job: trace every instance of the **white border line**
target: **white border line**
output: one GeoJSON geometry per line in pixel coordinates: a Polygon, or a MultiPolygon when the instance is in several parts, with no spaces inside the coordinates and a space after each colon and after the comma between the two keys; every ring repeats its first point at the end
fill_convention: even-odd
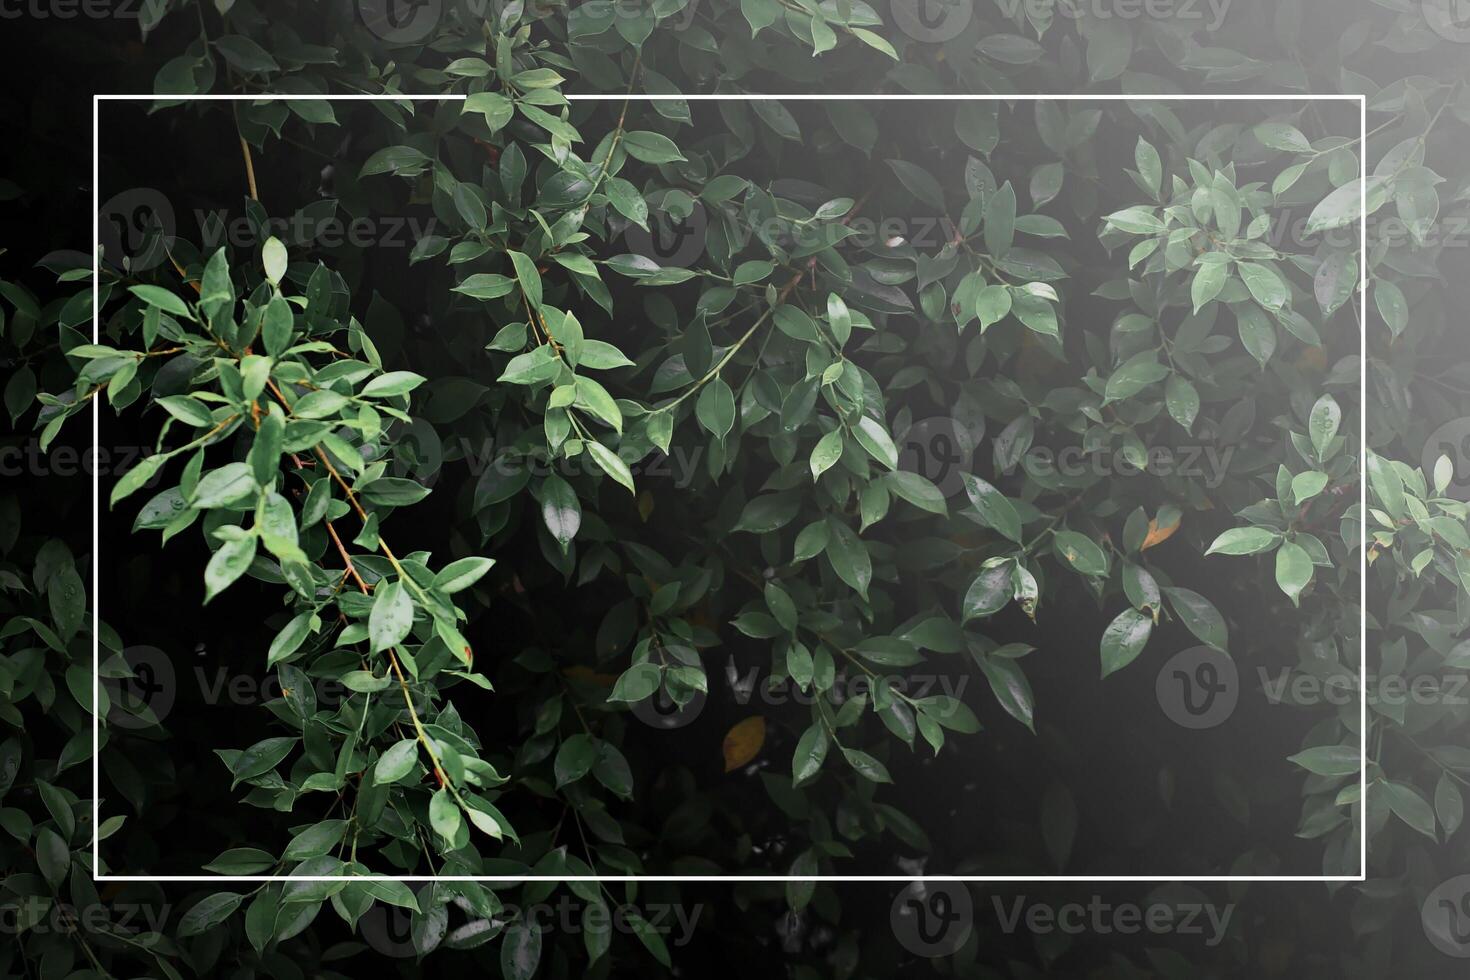
{"type": "MultiPolygon", "coordinates": [[[[1369,220],[1367,216],[1367,150],[1369,103],[1366,96],[1277,93],[1255,94],[1112,96],[1097,94],[1033,93],[993,96],[891,94],[887,96],[831,96],[814,93],[780,94],[761,93],[634,96],[613,93],[567,94],[567,101],[1128,101],[1353,101],[1358,104],[1358,186],[1361,192],[1358,247],[1358,326],[1362,338],[1357,370],[1360,375],[1358,471],[1358,523],[1363,534],[1357,551],[1360,574],[1360,657],[1358,661],[1358,874],[1187,874],[1178,877],[1153,874],[1043,874],[821,874],[809,877],[790,874],[527,874],[405,874],[382,877],[399,882],[708,882],[1009,882],[1017,883],[1148,882],[1367,882],[1367,738],[1367,697],[1361,681],[1369,669],[1367,590],[1367,334],[1369,327],[1369,220]]],[[[101,862],[101,783],[98,765],[100,734],[101,645],[97,635],[100,613],[98,544],[101,522],[101,471],[93,467],[93,770],[93,882],[349,882],[367,877],[323,874],[96,874],[101,862]]],[[[100,146],[98,142],[98,111],[103,101],[164,101],[171,104],[187,101],[465,101],[468,96],[427,96],[423,94],[345,94],[338,96],[239,96],[235,94],[195,94],[191,96],[146,96],[98,93],[93,96],[93,340],[96,345],[101,326],[100,292],[101,284],[100,146]]],[[[101,406],[93,399],[93,445],[100,444],[101,406]]]]}

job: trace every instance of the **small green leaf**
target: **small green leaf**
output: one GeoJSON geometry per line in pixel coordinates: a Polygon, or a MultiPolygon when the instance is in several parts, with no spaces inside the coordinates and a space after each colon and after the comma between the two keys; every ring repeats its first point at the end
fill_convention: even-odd
{"type": "Polygon", "coordinates": [[[1256,554],[1267,550],[1280,539],[1280,534],[1270,529],[1261,527],[1245,527],[1228,530],[1217,537],[1204,554],[1247,555],[1256,554]]]}
{"type": "Polygon", "coordinates": [[[618,454],[596,441],[591,441],[586,444],[587,450],[600,468],[630,492],[635,492],[633,477],[630,469],[618,454]]]}
{"type": "Polygon", "coordinates": [[[662,673],[657,664],[647,662],[633,665],[619,677],[608,697],[608,701],[639,702],[653,694],[658,688],[662,680],[662,673]]]}
{"type": "Polygon", "coordinates": [[[243,575],[254,559],[257,547],[257,538],[253,535],[246,535],[226,542],[217,549],[207,564],[204,573],[206,603],[243,575]]]}
{"type": "Polygon", "coordinates": [[[279,285],[287,270],[288,254],[285,245],[273,235],[264,244],[262,251],[262,259],[266,278],[274,285],[279,285]]]}
{"type": "Polygon", "coordinates": [[[541,514],[546,527],[563,552],[567,551],[582,524],[582,511],[580,501],[571,485],[561,477],[554,473],[548,475],[542,483],[537,494],[541,504],[541,514]]]}
{"type": "Polygon", "coordinates": [[[822,436],[815,445],[809,459],[809,465],[814,481],[820,478],[822,474],[838,461],[843,451],[843,430],[839,427],[833,429],[822,436]]]}
{"type": "Polygon", "coordinates": [[[659,164],[686,160],[675,143],[667,137],[650,131],[633,131],[623,134],[622,145],[632,157],[644,163],[659,164]]]}
{"type": "Polygon", "coordinates": [[[961,473],[967,496],[978,513],[982,523],[1013,542],[1020,543],[1022,539],[1022,523],[1014,505],[990,483],[970,473],[961,473]]]}
{"type": "Polygon", "coordinates": [[[1299,606],[1301,593],[1313,578],[1313,566],[1311,558],[1302,547],[1291,541],[1284,541],[1277,552],[1275,570],[1277,584],[1294,604],[1299,606]]]}
{"type": "Polygon", "coordinates": [[[1129,608],[1117,616],[1104,632],[1101,643],[1102,678],[1106,677],[1131,663],[1141,653],[1151,634],[1153,623],[1151,616],[1136,609],[1129,608]]]}
{"type": "Polygon", "coordinates": [[[387,785],[397,782],[407,776],[416,766],[418,755],[418,742],[410,738],[398,741],[381,755],[374,767],[373,780],[378,785],[387,785]]]}
{"type": "Polygon", "coordinates": [[[1340,776],[1358,773],[1362,765],[1358,747],[1345,745],[1334,745],[1312,748],[1287,758],[1290,761],[1308,771],[1320,776],[1340,776]]]}
{"type": "Polygon", "coordinates": [[[407,637],[412,627],[414,615],[414,604],[401,580],[397,579],[390,582],[379,582],[374,591],[374,600],[369,619],[368,629],[371,650],[376,653],[397,646],[407,637]]]}

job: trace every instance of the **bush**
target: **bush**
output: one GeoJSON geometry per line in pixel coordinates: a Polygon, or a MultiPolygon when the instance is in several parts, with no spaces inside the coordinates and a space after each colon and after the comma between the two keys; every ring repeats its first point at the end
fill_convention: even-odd
{"type": "MultiPolygon", "coordinates": [[[[1262,42],[1258,9],[1211,26],[1055,18],[1049,7],[916,22],[910,10],[755,4],[637,8],[592,2],[568,10],[443,8],[437,20],[261,12],[245,4],[148,22],[156,102],[101,106],[103,209],[125,220],[104,242],[94,339],[87,257],[53,253],[45,285],[4,282],[15,359],[4,400],[46,453],[90,442],[85,414],[104,401],[103,445],[149,447],[126,472],[105,474],[100,554],[62,527],[46,480],[9,498],[6,743],[8,862],[26,962],[209,972],[238,957],[250,970],[325,972],[346,955],[432,956],[448,971],[498,966],[504,976],[722,964],[727,945],[806,974],[891,973],[914,955],[961,973],[1030,975],[1021,960],[1183,975],[1259,968],[1378,977],[1391,954],[1424,966],[1464,952],[1454,915],[1462,811],[1467,538],[1459,478],[1462,386],[1442,262],[1462,200],[1429,165],[1465,114],[1456,66],[1379,88],[1368,14],[1342,37],[1342,66],[1300,62],[1290,6],[1274,15],[1283,53],[1262,42]],[[969,912],[970,889],[935,885],[967,910],[949,945],[914,940],[905,903],[822,875],[1367,875],[1294,911],[1289,952],[1235,910],[1275,890],[1094,889],[1100,901],[1172,909],[1169,943],[1074,935],[969,912]],[[102,907],[89,872],[308,876],[184,892],[140,883],[137,902],[182,913],[126,941],[115,928],[45,928],[52,906],[102,907]],[[758,91],[1034,91],[1046,85],[1129,100],[779,100],[758,91]],[[99,573],[103,734],[96,866],[84,773],[92,754],[88,563],[99,573]],[[1342,83],[1368,91],[1370,141],[1363,147],[1354,103],[1283,99],[1176,103],[1165,91],[1319,90],[1342,83]],[[197,91],[377,94],[378,102],[171,100],[197,91]],[[183,682],[206,665],[267,688],[233,703],[183,682]],[[724,885],[592,883],[590,876],[786,876],[724,885]],[[1203,906],[1225,917],[1205,944],[1182,923],[1203,906]],[[157,669],[175,674],[165,702],[147,696],[157,669]],[[391,99],[407,91],[464,95],[464,101],[391,99]],[[716,102],[661,96],[697,91],[748,97],[716,102]],[[1357,231],[1367,197],[1366,293],[1357,231]],[[419,888],[380,875],[448,875],[419,888]],[[869,929],[889,907],[894,944],[869,929]]],[[[1400,50],[1453,34],[1429,8],[1391,18],[1400,50]]]]}

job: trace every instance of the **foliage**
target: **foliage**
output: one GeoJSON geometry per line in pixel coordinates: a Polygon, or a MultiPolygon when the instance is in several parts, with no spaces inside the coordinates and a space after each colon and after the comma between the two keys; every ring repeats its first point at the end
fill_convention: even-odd
{"type": "MultiPolygon", "coordinates": [[[[1022,755],[1069,737],[1045,690],[1112,697],[1184,635],[1237,663],[1347,686],[1344,703],[1311,703],[1274,758],[1240,764],[1270,794],[1295,783],[1309,866],[1265,828],[1162,854],[1204,862],[1191,873],[1355,873],[1366,827],[1369,880],[1319,896],[1326,946],[1268,953],[1269,935],[1241,921],[1220,949],[1128,950],[1052,936],[992,954],[981,929],[943,968],[970,975],[1033,975],[1016,957],[1111,965],[1127,975],[1225,973],[1288,956],[1301,973],[1380,977],[1390,962],[1437,963],[1417,924],[1423,897],[1462,864],[1465,707],[1449,691],[1467,668],[1469,543],[1453,445],[1421,452],[1431,432],[1465,414],[1449,221],[1465,209],[1464,175],[1440,191],[1458,126],[1470,122],[1461,65],[1429,6],[1363,10],[1320,55],[1302,55],[1328,6],[1288,4],[1233,11],[1220,38],[1200,24],[1061,16],[1051,4],[980,5],[947,37],[861,4],[608,4],[566,8],[444,6],[438,20],[391,23],[308,7],[143,8],[157,118],[240,133],[217,180],[247,192],[252,248],[198,246],[184,228],[104,265],[95,340],[86,259],[51,257],[43,286],[6,280],[9,412],[34,422],[41,449],[75,438],[98,401],[148,432],[151,456],[103,488],[160,566],[197,554],[169,600],[266,608],[253,671],[279,679],[251,742],[205,727],[185,736],[222,763],[234,804],[259,809],[204,867],[213,873],[345,876],[190,893],[167,934],[25,929],[13,955],[34,963],[209,973],[240,954],[253,970],[330,969],[335,929],[361,927],[375,904],[409,909],[415,956],[483,946],[506,977],[680,958],[644,916],[614,952],[606,931],[548,932],[524,913],[562,887],[590,910],[635,901],[656,884],[440,881],[418,891],[383,875],[836,874],[860,871],[992,872],[998,851],[1036,857],[1020,873],[1085,872],[1129,859],[1121,848],[1074,856],[1089,798],[1058,780],[1023,818],[993,775],[998,823],[1036,821],[999,845],[960,841],[908,786],[979,741],[1022,755]],[[275,236],[258,178],[291,212],[431,215],[394,292],[353,250],[275,236]],[[688,713],[727,699],[739,666],[805,703],[728,715],[714,738],[688,737],[719,771],[651,753],[638,708],[664,698],[688,713]],[[1039,91],[1138,95],[1131,101],[686,101],[679,93],[1039,91]],[[1344,106],[1282,100],[1197,106],[1147,95],[1278,90],[1366,92],[1369,142],[1344,106]],[[203,92],[384,95],[374,104],[283,100],[174,104],[169,96],[203,92]],[[302,192],[300,146],[332,159],[332,196],[302,192]],[[956,441],[960,474],[925,469],[931,420],[956,441]],[[653,257],[626,245],[692,224],[696,247],[653,257]],[[985,697],[916,691],[934,673],[985,679],[985,697]],[[1159,454],[1215,453],[1219,469],[1157,468],[1159,454]],[[1389,52],[1448,55],[1401,82],[1389,52]],[[171,540],[198,523],[207,552],[171,540]],[[463,95],[464,101],[408,101],[405,92],[463,95]],[[312,690],[334,680],[346,693],[328,704],[312,690]],[[1355,233],[1369,219],[1367,270],[1355,233]]],[[[8,893],[39,917],[54,903],[100,906],[91,870],[120,870],[172,792],[127,759],[170,770],[169,722],[103,703],[102,868],[90,867],[91,670],[83,543],[29,522],[27,489],[6,501],[3,808],[8,893]]],[[[809,880],[731,889],[736,937],[787,923],[786,968],[808,975],[888,972],[842,888],[809,880]]],[[[103,677],[126,675],[125,638],[102,626],[103,677]]],[[[1211,804],[1235,815],[1253,804],[1224,774],[1211,804]]]]}

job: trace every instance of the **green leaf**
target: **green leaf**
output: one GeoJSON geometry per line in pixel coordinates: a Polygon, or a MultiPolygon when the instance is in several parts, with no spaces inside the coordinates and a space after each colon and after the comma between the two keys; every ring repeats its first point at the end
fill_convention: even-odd
{"type": "Polygon", "coordinates": [[[589,772],[596,761],[598,752],[596,739],[584,733],[578,733],[570,736],[561,743],[554,761],[555,784],[559,788],[581,779],[589,772]]]}
{"type": "Polygon", "coordinates": [[[829,518],[830,538],[825,553],[834,571],[842,580],[866,599],[872,576],[871,560],[865,545],[849,526],[836,518],[829,518]]]}
{"type": "Polygon", "coordinates": [[[326,854],[342,840],[348,825],[347,820],[337,819],[329,819],[318,822],[295,835],[282,852],[282,859],[288,861],[300,861],[326,854]]]}
{"type": "Polygon", "coordinates": [[[1161,233],[1165,230],[1165,225],[1154,213],[1152,209],[1144,207],[1131,207],[1108,215],[1104,219],[1107,223],[1128,233],[1149,235],[1161,233]]]}
{"type": "Polygon", "coordinates": [[[212,470],[201,478],[194,490],[194,497],[190,497],[190,503],[202,510],[234,503],[252,495],[260,488],[247,463],[227,463],[217,470],[212,470]]]}
{"type": "Polygon", "coordinates": [[[64,839],[49,827],[42,827],[36,832],[35,849],[36,860],[43,877],[53,890],[59,889],[66,878],[70,869],[71,859],[70,849],[64,839]]]}
{"type": "Polygon", "coordinates": [[[494,559],[479,557],[467,557],[450,563],[436,575],[432,583],[432,588],[437,591],[450,594],[461,591],[472,586],[490,570],[495,563],[494,559]]]}
{"type": "Polygon", "coordinates": [[[981,570],[968,589],[963,601],[963,621],[968,622],[973,619],[993,615],[1009,603],[1013,595],[1012,576],[1013,562],[1006,561],[981,570]]]}
{"type": "Polygon", "coordinates": [[[633,131],[623,134],[622,145],[631,156],[644,163],[659,164],[686,160],[675,143],[667,137],[651,131],[633,131]]]}
{"type": "Polygon", "coordinates": [[[696,402],[696,416],[701,425],[717,439],[723,441],[733,427],[735,415],[735,403],[733,393],[728,384],[722,378],[717,376],[704,386],[696,402]]]}
{"type": "Polygon", "coordinates": [[[359,173],[359,177],[363,177],[389,173],[393,173],[406,177],[415,176],[425,170],[431,161],[423,152],[413,147],[401,145],[383,148],[373,153],[364,164],[359,173]]]}
{"type": "Polygon", "coordinates": [[[635,702],[642,701],[657,691],[662,680],[662,673],[657,664],[647,662],[633,665],[619,677],[608,697],[608,701],[635,702]]]}
{"type": "Polygon", "coordinates": [[[518,355],[510,360],[498,380],[504,383],[527,385],[541,384],[554,378],[561,372],[563,366],[551,345],[542,345],[529,352],[518,355]]]}
{"type": "Polygon", "coordinates": [[[514,112],[514,103],[500,92],[479,92],[468,96],[463,105],[463,111],[482,114],[487,127],[492,133],[500,129],[510,121],[514,112]]]}
{"type": "Polygon", "coordinates": [[[1129,664],[1139,656],[1151,635],[1153,624],[1152,616],[1130,607],[1117,616],[1104,632],[1101,642],[1101,676],[1105,678],[1129,664]]]}
{"type": "Polygon", "coordinates": [[[601,384],[589,378],[580,376],[575,379],[576,400],[575,404],[577,408],[587,411],[611,427],[617,432],[621,433],[623,428],[622,414],[614,399],[601,384]]]}
{"type": "Polygon", "coordinates": [[[500,954],[500,971],[505,980],[532,980],[537,971],[541,957],[542,937],[539,926],[533,921],[518,919],[509,924],[501,941],[500,954]]]}
{"type": "Polygon", "coordinates": [[[853,431],[858,443],[876,460],[890,470],[898,470],[898,452],[890,434],[882,423],[870,416],[864,415],[859,420],[853,431]]]}
{"type": "Polygon", "coordinates": [[[251,534],[224,542],[215,552],[206,565],[204,575],[206,603],[243,575],[254,559],[257,547],[257,538],[251,534]]]}
{"type": "Polygon", "coordinates": [[[1144,184],[1157,196],[1162,184],[1162,163],[1159,153],[1155,147],[1140,137],[1135,148],[1135,163],[1139,174],[1143,179],[1144,184]]]}
{"type": "Polygon", "coordinates": [[[286,737],[271,737],[255,743],[239,754],[232,766],[232,774],[236,782],[254,778],[272,770],[278,764],[285,759],[298,742],[298,738],[286,737]]]}
{"type": "Polygon", "coordinates": [[[838,461],[843,451],[843,431],[839,426],[824,434],[815,445],[809,459],[809,465],[814,481],[820,478],[823,473],[838,461]]]}
{"type": "Polygon", "coordinates": [[[939,182],[924,168],[904,160],[891,159],[886,161],[903,186],[917,199],[936,208],[944,208],[944,194],[939,182]]]}
{"type": "Polygon", "coordinates": [[[515,271],[517,280],[525,297],[533,309],[539,309],[542,301],[542,282],[534,261],[529,256],[511,249],[508,253],[515,271]]]}
{"type": "Polygon", "coordinates": [[[309,634],[314,614],[308,611],[297,615],[281,630],[273,640],[268,650],[267,667],[272,667],[279,662],[292,656],[309,634]]]}
{"type": "Polygon", "coordinates": [[[591,441],[586,444],[587,450],[600,468],[630,492],[635,492],[634,482],[631,471],[628,466],[619,455],[596,441],[591,441]]]}
{"type": "Polygon", "coordinates": [[[1019,663],[1011,659],[976,653],[973,658],[984,674],[993,693],[1004,710],[1034,733],[1034,697],[1028,681],[1019,663]]]}
{"type": "MultiPolygon", "coordinates": [[[[1356,223],[1364,214],[1363,207],[1364,187],[1361,179],[1354,179],[1333,191],[1315,207],[1308,219],[1305,232],[1310,235],[1356,223]]],[[[1388,197],[1384,177],[1370,176],[1366,194],[1369,215],[1381,207],[1388,197]]]]}
{"type": "Polygon", "coordinates": [[[622,367],[633,366],[633,362],[626,357],[618,348],[606,342],[593,339],[584,339],[578,363],[579,368],[595,370],[609,370],[622,367]]]}
{"type": "Polygon", "coordinates": [[[782,17],[782,9],[778,0],[741,0],[740,4],[741,10],[750,28],[753,39],[761,30],[771,25],[782,17]]]}
{"type": "Polygon", "coordinates": [[[547,476],[540,486],[538,493],[543,521],[548,530],[565,553],[581,526],[582,518],[582,509],[575,491],[567,481],[554,473],[547,476]]]}
{"type": "Polygon", "coordinates": [[[405,394],[413,390],[425,381],[424,376],[408,371],[392,371],[374,378],[367,383],[360,392],[363,397],[390,397],[405,394]]]}
{"type": "Polygon", "coordinates": [[[379,582],[374,591],[374,599],[369,618],[368,630],[371,650],[376,653],[396,646],[403,642],[411,630],[414,616],[414,605],[401,579],[395,579],[390,582],[379,582]]]}
{"type": "Polygon", "coordinates": [[[808,727],[799,738],[793,757],[792,769],[794,785],[799,785],[814,779],[820,770],[827,755],[831,743],[824,726],[819,722],[808,727]]]}
{"type": "Polygon", "coordinates": [[[373,769],[373,782],[378,785],[389,785],[400,781],[415,769],[418,757],[418,744],[416,739],[408,738],[397,742],[380,756],[373,769]]]}
{"type": "Polygon", "coordinates": [[[1365,463],[1371,487],[1381,502],[1384,509],[1394,518],[1404,518],[1407,513],[1407,502],[1403,482],[1397,471],[1382,457],[1371,451],[1366,455],[1365,463]]]}
{"type": "Polygon", "coordinates": [[[274,285],[279,285],[286,272],[288,260],[288,254],[285,245],[278,239],[272,236],[264,244],[262,250],[262,260],[265,274],[268,280],[274,285]]]}
{"type": "Polygon", "coordinates": [[[203,866],[204,870],[222,875],[235,876],[258,874],[275,866],[276,860],[272,854],[261,849],[249,847],[227,849],[213,860],[203,866]]]}
{"type": "Polygon", "coordinates": [[[1194,312],[1198,313],[1205,305],[1215,299],[1221,291],[1226,281],[1228,272],[1228,262],[1214,261],[1202,263],[1195,275],[1191,287],[1191,296],[1194,312]]]}
{"type": "Polygon", "coordinates": [[[279,71],[280,67],[272,56],[254,40],[243,35],[231,34],[218,37],[213,41],[216,47],[231,66],[243,72],[252,74],[279,71]]]}
{"type": "Polygon", "coordinates": [[[238,910],[246,896],[242,894],[230,892],[222,892],[208,895],[195,904],[179,920],[178,935],[183,938],[199,935],[222,923],[238,910]]]}
{"type": "Polygon", "coordinates": [[[500,298],[510,293],[516,287],[516,281],[503,275],[486,273],[477,273],[469,276],[451,290],[478,300],[488,301],[500,298]]]}
{"type": "Polygon", "coordinates": [[[877,759],[865,752],[849,748],[843,748],[843,753],[846,760],[853,769],[864,778],[876,783],[891,783],[892,779],[886,767],[877,759]]]}
{"type": "Polygon", "coordinates": [[[1002,285],[987,285],[977,293],[975,304],[975,312],[980,322],[982,330],[1004,319],[1012,310],[1013,301],[1009,288],[1002,285]]]}
{"type": "Polygon", "coordinates": [[[983,230],[983,236],[987,252],[994,258],[1001,259],[1009,252],[1013,240],[1016,214],[1016,196],[1012,186],[1008,180],[989,197],[986,203],[983,230]]]}
{"type": "Polygon", "coordinates": [[[1228,555],[1249,555],[1264,552],[1274,545],[1280,538],[1280,534],[1273,530],[1261,527],[1244,527],[1228,530],[1218,536],[1205,552],[1206,556],[1218,553],[1228,555]]]}
{"type": "Polygon", "coordinates": [[[1409,322],[1408,302],[1401,288],[1395,283],[1386,279],[1376,279],[1373,285],[1373,293],[1376,307],[1380,315],[1394,336],[1401,334],[1409,322]]]}
{"type": "Polygon", "coordinates": [[[1313,563],[1305,549],[1291,541],[1284,541],[1276,554],[1275,573],[1278,586],[1292,601],[1294,605],[1300,605],[1300,594],[1313,578],[1313,563]]]}
{"type": "Polygon", "coordinates": [[[1173,609],[1188,629],[1203,643],[1225,652],[1228,644],[1228,631],[1222,616],[1211,602],[1201,595],[1188,589],[1179,587],[1167,587],[1163,590],[1173,609]]]}
{"type": "Polygon", "coordinates": [[[1252,296],[1262,306],[1269,310],[1281,310],[1290,298],[1290,293],[1285,283],[1274,269],[1260,263],[1244,262],[1239,265],[1240,275],[1252,296]]]}
{"type": "Polygon", "coordinates": [[[1145,351],[1131,357],[1116,369],[1107,381],[1104,396],[1104,404],[1125,400],[1137,394],[1149,386],[1162,380],[1171,374],[1168,366],[1159,362],[1155,351],[1145,351]]]}
{"type": "Polygon", "coordinates": [[[808,905],[815,892],[816,883],[815,878],[820,871],[817,853],[812,849],[807,849],[798,854],[789,867],[788,876],[792,879],[786,882],[787,905],[795,912],[800,912],[808,905]]]}
{"type": "Polygon", "coordinates": [[[1171,374],[1166,381],[1165,390],[1165,402],[1170,415],[1186,432],[1191,432],[1200,408],[1200,397],[1196,388],[1190,381],[1177,374],[1171,374]]]}
{"type": "Polygon", "coordinates": [[[1255,304],[1240,304],[1235,307],[1239,335],[1243,345],[1255,360],[1263,367],[1270,359],[1277,347],[1277,338],[1276,329],[1270,318],[1255,304]]]}
{"type": "Polygon", "coordinates": [[[627,923],[644,948],[660,963],[666,968],[671,967],[672,963],[668,949],[662,936],[656,928],[640,915],[635,912],[629,912],[626,917],[627,923]]]}
{"type": "Polygon", "coordinates": [[[1312,444],[1319,460],[1325,459],[1325,454],[1329,444],[1336,435],[1342,419],[1342,410],[1331,394],[1323,394],[1314,405],[1309,416],[1309,432],[1312,444]]]}
{"type": "Polygon", "coordinates": [[[1333,745],[1312,748],[1287,758],[1288,760],[1314,774],[1324,776],[1340,776],[1358,773],[1362,765],[1358,746],[1333,745]]]}
{"type": "Polygon", "coordinates": [[[446,789],[439,789],[430,798],[428,812],[431,827],[447,846],[452,847],[463,829],[463,818],[457,803],[446,789]]]}
{"type": "Polygon", "coordinates": [[[887,487],[896,495],[917,507],[931,513],[947,517],[948,509],[944,493],[932,482],[920,474],[904,470],[896,470],[886,475],[887,487]]]}
{"type": "Polygon", "coordinates": [[[978,513],[983,524],[1018,544],[1022,542],[1022,523],[1014,505],[990,483],[970,473],[961,473],[967,496],[978,513]]]}
{"type": "Polygon", "coordinates": [[[1404,784],[1388,781],[1375,783],[1374,788],[1382,791],[1390,810],[1410,827],[1437,843],[1435,812],[1426,799],[1414,788],[1404,784]]]}
{"type": "Polygon", "coordinates": [[[1265,146],[1284,151],[1299,153],[1311,152],[1312,148],[1311,143],[1301,131],[1290,124],[1278,122],[1267,122],[1256,126],[1253,132],[1257,139],[1265,146]]]}
{"type": "Polygon", "coordinates": [[[1316,496],[1327,486],[1329,479],[1328,474],[1318,471],[1308,471],[1297,475],[1293,478],[1291,486],[1292,493],[1295,503],[1299,505],[1316,496]]]}
{"type": "Polygon", "coordinates": [[[1076,570],[1086,575],[1100,577],[1107,576],[1109,565],[1107,555],[1097,543],[1087,536],[1071,530],[1061,530],[1054,533],[1054,541],[1057,554],[1076,570]]]}

